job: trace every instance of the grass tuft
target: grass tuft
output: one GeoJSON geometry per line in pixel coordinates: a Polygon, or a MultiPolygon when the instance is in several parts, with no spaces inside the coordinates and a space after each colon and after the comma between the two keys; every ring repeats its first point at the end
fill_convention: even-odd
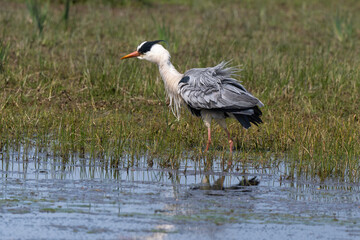
{"type": "Polygon", "coordinates": [[[340,15],[339,13],[337,14],[336,14],[333,20],[333,28],[335,37],[341,42],[342,42],[349,39],[349,38],[353,37],[354,33],[354,27],[351,19],[350,16],[346,15],[347,16],[340,15]]]}
{"type": "Polygon", "coordinates": [[[9,43],[5,43],[4,41],[0,39],[0,73],[4,72],[6,63],[7,63],[8,51],[10,47],[10,45],[9,43]]]}
{"type": "Polygon", "coordinates": [[[40,6],[43,5],[37,0],[27,0],[26,2],[27,8],[29,12],[33,22],[36,26],[39,33],[40,34],[42,34],[44,28],[48,13],[48,2],[44,7],[40,6]]]}
{"type": "Polygon", "coordinates": [[[70,0],[66,0],[65,3],[63,16],[62,18],[65,23],[66,28],[68,27],[70,15],[70,10],[71,2],[70,0]]]}

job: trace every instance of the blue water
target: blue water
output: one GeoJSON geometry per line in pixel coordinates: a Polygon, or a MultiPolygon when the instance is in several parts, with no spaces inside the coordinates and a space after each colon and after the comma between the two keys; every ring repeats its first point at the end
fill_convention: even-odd
{"type": "Polygon", "coordinates": [[[220,161],[214,162],[211,170],[205,171],[203,165],[189,160],[179,170],[163,169],[157,166],[147,167],[146,159],[138,159],[138,167],[113,169],[103,165],[100,160],[92,160],[75,156],[66,160],[30,149],[25,152],[21,149],[10,154],[0,153],[0,239],[222,239],[360,239],[360,190],[358,185],[338,182],[334,178],[322,183],[298,176],[294,179],[284,180],[289,171],[284,163],[274,167],[254,168],[248,165],[245,169],[223,171],[220,161]],[[245,177],[249,179],[255,176],[261,183],[256,186],[237,186],[245,177]]]}

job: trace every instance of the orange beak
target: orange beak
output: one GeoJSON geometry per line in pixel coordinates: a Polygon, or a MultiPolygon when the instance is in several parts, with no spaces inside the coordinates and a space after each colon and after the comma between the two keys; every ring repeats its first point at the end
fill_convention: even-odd
{"type": "Polygon", "coordinates": [[[140,53],[137,51],[131,53],[127,55],[126,55],[121,58],[122,59],[130,58],[140,56],[140,53]]]}

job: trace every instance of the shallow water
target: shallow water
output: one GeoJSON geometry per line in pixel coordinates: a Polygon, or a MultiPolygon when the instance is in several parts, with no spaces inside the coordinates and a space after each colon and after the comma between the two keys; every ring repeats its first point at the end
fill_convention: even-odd
{"type": "Polygon", "coordinates": [[[0,154],[0,239],[217,239],[221,238],[236,239],[281,239],[360,239],[360,190],[358,185],[342,183],[332,180],[322,183],[299,176],[294,179],[285,179],[289,171],[285,163],[272,167],[257,168],[240,166],[239,170],[223,171],[220,162],[214,162],[211,170],[207,171],[199,164],[189,160],[176,171],[155,166],[148,168],[145,159],[140,159],[137,167],[126,169],[117,169],[105,168],[100,162],[84,158],[74,157],[66,161],[30,150],[25,153],[13,151],[10,155],[0,154]],[[243,178],[250,179],[256,176],[259,185],[245,186],[243,178]]]}

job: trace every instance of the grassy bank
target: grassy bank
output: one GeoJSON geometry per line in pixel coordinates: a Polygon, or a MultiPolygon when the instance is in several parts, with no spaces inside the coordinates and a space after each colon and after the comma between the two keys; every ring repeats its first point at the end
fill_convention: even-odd
{"type": "MultiPolygon", "coordinates": [[[[167,107],[163,84],[155,65],[134,59],[120,62],[121,56],[134,50],[139,43],[145,40],[165,39],[172,54],[172,61],[181,73],[190,68],[212,66],[223,60],[232,60],[233,65],[242,65],[241,79],[246,87],[266,105],[263,109],[263,125],[245,131],[235,121],[229,122],[237,150],[233,162],[274,163],[276,158],[287,159],[293,166],[295,172],[303,172],[322,178],[337,176],[344,179],[359,180],[360,132],[359,114],[360,70],[360,18],[359,14],[360,2],[356,1],[291,1],[174,1],[167,4],[161,1],[140,1],[99,4],[91,1],[81,1],[66,8],[66,1],[49,4],[40,1],[38,8],[34,8],[34,1],[0,1],[0,148],[5,153],[21,145],[36,145],[66,159],[74,153],[87,154],[94,158],[99,158],[111,165],[120,166],[136,164],[140,157],[145,155],[150,164],[155,160],[162,166],[176,166],[184,158],[201,159],[206,139],[206,132],[201,120],[192,116],[184,108],[181,120],[177,122],[167,107]]],[[[226,158],[228,149],[226,138],[221,128],[215,127],[212,149],[207,158],[226,158]]]]}

